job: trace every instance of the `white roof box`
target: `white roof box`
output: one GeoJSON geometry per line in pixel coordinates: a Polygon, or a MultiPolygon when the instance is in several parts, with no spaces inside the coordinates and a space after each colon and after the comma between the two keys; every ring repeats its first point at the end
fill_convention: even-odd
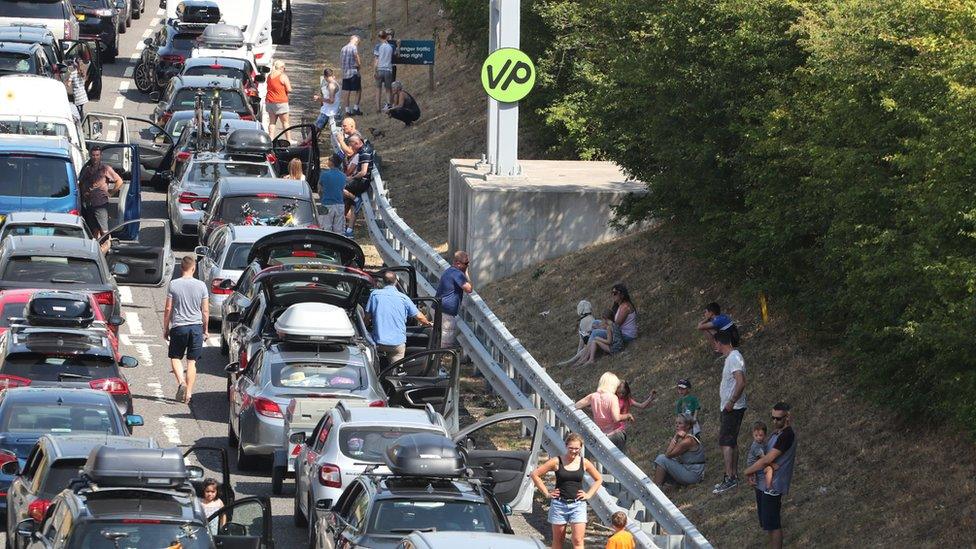
{"type": "Polygon", "coordinates": [[[349,340],[355,336],[355,330],[345,310],[334,305],[322,303],[307,302],[291,305],[279,316],[275,323],[275,328],[278,334],[282,339],[292,341],[324,341],[349,340]]]}

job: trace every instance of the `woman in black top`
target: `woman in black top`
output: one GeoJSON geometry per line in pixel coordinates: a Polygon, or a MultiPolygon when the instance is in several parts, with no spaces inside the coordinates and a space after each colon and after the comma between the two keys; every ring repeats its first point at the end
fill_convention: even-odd
{"type": "Polygon", "coordinates": [[[403,84],[399,81],[394,81],[391,86],[392,92],[392,108],[386,112],[391,117],[401,121],[407,126],[409,126],[420,118],[420,109],[414,98],[403,89],[403,84]]]}
{"type": "Polygon", "coordinates": [[[583,445],[583,438],[575,433],[570,433],[565,440],[567,455],[551,458],[532,472],[531,477],[536,486],[551,502],[548,519],[552,526],[552,549],[562,549],[567,523],[571,527],[573,549],[583,549],[585,528],[587,517],[586,500],[590,499],[600,488],[602,481],[602,476],[592,463],[581,456],[583,445]],[[548,489],[541,478],[550,472],[555,472],[556,482],[553,490],[548,489]],[[585,471],[593,480],[589,490],[584,490],[582,484],[585,471]]]}

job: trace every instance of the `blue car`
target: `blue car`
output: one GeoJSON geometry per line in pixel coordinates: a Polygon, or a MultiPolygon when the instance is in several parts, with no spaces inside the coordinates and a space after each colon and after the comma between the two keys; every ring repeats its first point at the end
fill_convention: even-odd
{"type": "MultiPolygon", "coordinates": [[[[111,395],[104,391],[85,389],[35,388],[12,388],[0,391],[0,495],[0,514],[6,513],[7,503],[6,494],[16,475],[3,472],[2,464],[16,460],[21,471],[33,446],[43,434],[104,434],[129,436],[131,427],[143,425],[142,417],[137,415],[121,415],[111,395]]],[[[4,387],[4,380],[0,378],[0,387],[4,387]]]]}
{"type": "Polygon", "coordinates": [[[76,171],[72,161],[72,146],[67,138],[50,136],[0,135],[0,214],[4,215],[16,211],[44,211],[79,214],[81,208],[76,171]]]}

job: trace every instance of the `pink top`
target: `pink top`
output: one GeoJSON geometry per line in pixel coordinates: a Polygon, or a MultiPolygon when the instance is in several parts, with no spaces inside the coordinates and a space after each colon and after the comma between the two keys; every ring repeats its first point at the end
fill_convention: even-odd
{"type": "MultiPolygon", "coordinates": [[[[625,399],[617,396],[619,404],[619,413],[621,416],[628,413],[630,409],[631,405],[634,401],[632,398],[625,399]]],[[[627,425],[628,421],[621,421],[616,423],[614,430],[618,430],[625,429],[627,425]]]]}
{"type": "Polygon", "coordinates": [[[592,412],[593,420],[603,433],[608,434],[612,433],[618,429],[618,425],[613,418],[612,407],[613,403],[617,401],[617,396],[612,393],[607,393],[598,391],[590,394],[590,405],[592,412]]]}

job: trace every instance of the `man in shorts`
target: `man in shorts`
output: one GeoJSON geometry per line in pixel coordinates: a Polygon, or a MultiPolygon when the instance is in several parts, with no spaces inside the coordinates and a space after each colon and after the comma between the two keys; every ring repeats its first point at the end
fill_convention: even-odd
{"type": "Polygon", "coordinates": [[[720,387],[720,403],[721,417],[719,437],[719,445],[722,452],[725,472],[723,481],[714,486],[713,494],[724,493],[738,485],[737,468],[737,439],[747,404],[745,392],[746,383],[744,359],[739,351],[733,348],[731,335],[728,330],[721,330],[714,334],[717,349],[725,357],[720,387]]]}
{"type": "Polygon", "coordinates": [[[377,112],[385,112],[391,108],[392,98],[393,66],[394,47],[389,42],[386,30],[379,32],[379,42],[374,50],[374,54],[376,93],[376,104],[377,112]],[[384,88],[387,95],[387,100],[384,105],[383,101],[384,88]]]}
{"type": "Polygon", "coordinates": [[[355,115],[363,115],[359,106],[361,95],[361,78],[360,73],[361,63],[358,51],[358,44],[360,39],[358,35],[351,35],[349,43],[340,50],[340,66],[342,73],[342,82],[341,87],[343,99],[343,104],[346,114],[355,115]],[[351,101],[351,96],[355,93],[355,100],[351,101]],[[350,109],[350,101],[354,106],[350,109]]]}
{"type": "MultiPolygon", "coordinates": [[[[108,213],[109,195],[118,193],[123,183],[122,179],[111,166],[102,163],[102,150],[98,147],[92,147],[89,162],[82,168],[79,178],[79,183],[83,201],[83,216],[94,236],[99,238],[108,233],[108,213]],[[110,191],[108,184],[109,180],[114,184],[110,191]]],[[[103,252],[107,251],[108,240],[102,246],[103,252]]]]}
{"type": "Polygon", "coordinates": [[[182,276],[170,282],[164,310],[163,329],[164,339],[169,341],[168,354],[178,385],[175,399],[189,405],[196,376],[196,361],[201,357],[203,344],[208,336],[209,308],[209,293],[206,284],[194,277],[196,262],[192,256],[184,256],[181,261],[182,276]],[[185,376],[182,361],[184,356],[186,360],[185,376]]]}

